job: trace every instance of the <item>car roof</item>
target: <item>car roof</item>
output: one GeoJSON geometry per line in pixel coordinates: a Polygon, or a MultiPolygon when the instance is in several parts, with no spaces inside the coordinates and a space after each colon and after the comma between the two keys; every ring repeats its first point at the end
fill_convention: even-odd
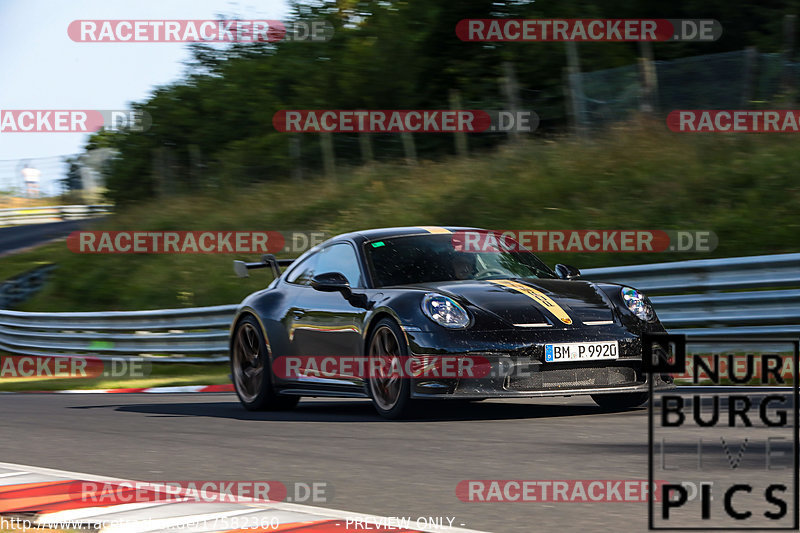
{"type": "Polygon", "coordinates": [[[481,230],[480,228],[456,226],[407,226],[405,227],[377,228],[357,231],[338,235],[329,240],[328,242],[344,240],[349,240],[363,242],[379,239],[384,239],[401,236],[446,233],[452,233],[457,231],[476,230],[481,230]]]}
{"type": "Polygon", "coordinates": [[[443,234],[452,233],[458,231],[487,231],[480,228],[456,226],[408,226],[404,227],[377,228],[362,230],[337,235],[312,248],[307,250],[298,257],[294,259],[294,263],[283,273],[290,271],[303,260],[306,256],[330,245],[350,241],[358,246],[366,242],[395,237],[413,235],[420,235],[443,234]]]}

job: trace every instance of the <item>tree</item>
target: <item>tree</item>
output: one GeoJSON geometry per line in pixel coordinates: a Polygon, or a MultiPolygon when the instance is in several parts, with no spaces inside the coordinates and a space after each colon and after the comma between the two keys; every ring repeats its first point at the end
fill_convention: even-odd
{"type": "Polygon", "coordinates": [[[83,183],[81,171],[81,166],[79,162],[79,158],[75,156],[66,157],[65,161],[68,165],[68,169],[65,178],[62,179],[62,189],[67,192],[83,191],[83,183]]]}

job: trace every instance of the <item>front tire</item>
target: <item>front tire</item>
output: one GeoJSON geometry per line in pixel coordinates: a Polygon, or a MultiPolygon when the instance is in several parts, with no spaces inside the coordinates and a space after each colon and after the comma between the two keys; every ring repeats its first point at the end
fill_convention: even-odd
{"type": "MultiPolygon", "coordinates": [[[[377,412],[383,417],[390,419],[398,419],[403,418],[410,414],[413,402],[410,397],[411,382],[408,376],[393,374],[389,372],[379,376],[367,376],[367,391],[377,412]]],[[[409,353],[402,330],[392,319],[384,318],[379,321],[372,332],[368,344],[368,358],[383,358],[390,369],[393,363],[398,364],[399,368],[405,368],[404,362],[409,353]]]]}
{"type": "Polygon", "coordinates": [[[594,402],[599,406],[604,409],[612,411],[620,411],[638,407],[647,402],[649,396],[649,392],[639,392],[637,393],[623,393],[601,394],[591,395],[594,402]]]}
{"type": "Polygon", "coordinates": [[[247,316],[239,322],[234,332],[230,358],[231,372],[236,393],[245,409],[252,411],[291,409],[296,406],[300,398],[299,396],[281,396],[276,393],[272,384],[272,372],[265,340],[259,324],[253,316],[247,316]]]}

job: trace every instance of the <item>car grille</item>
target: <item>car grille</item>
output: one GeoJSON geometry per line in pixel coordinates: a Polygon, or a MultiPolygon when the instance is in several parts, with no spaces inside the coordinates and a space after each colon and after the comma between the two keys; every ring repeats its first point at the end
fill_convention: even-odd
{"type": "Polygon", "coordinates": [[[596,366],[592,367],[572,365],[556,368],[540,368],[544,365],[534,365],[530,376],[508,379],[507,388],[511,390],[551,390],[633,385],[644,383],[644,377],[634,368],[630,366],[596,366]]]}

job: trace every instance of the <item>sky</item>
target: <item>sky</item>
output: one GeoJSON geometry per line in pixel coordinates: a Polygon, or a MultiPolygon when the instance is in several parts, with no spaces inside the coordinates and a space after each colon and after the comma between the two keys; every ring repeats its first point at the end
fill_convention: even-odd
{"type": "MultiPolygon", "coordinates": [[[[64,109],[107,110],[126,109],[131,102],[144,100],[154,88],[180,78],[184,71],[183,62],[188,59],[188,46],[182,43],[87,43],[71,41],[66,32],[72,20],[99,19],[149,20],[180,19],[208,20],[223,15],[244,19],[284,20],[289,9],[287,0],[232,1],[225,0],[0,0],[0,109],[64,109]]],[[[20,171],[25,160],[42,171],[42,187],[47,194],[58,192],[57,180],[63,177],[63,155],[80,153],[89,135],[80,133],[18,133],[0,132],[0,192],[21,184],[20,171]]]]}

